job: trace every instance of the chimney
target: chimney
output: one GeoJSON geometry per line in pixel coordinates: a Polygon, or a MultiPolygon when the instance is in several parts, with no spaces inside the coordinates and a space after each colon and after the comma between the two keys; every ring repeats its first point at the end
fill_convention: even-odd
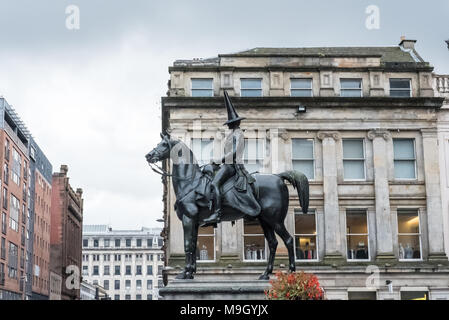
{"type": "Polygon", "coordinates": [[[66,176],[68,171],[68,166],[66,165],[61,165],[60,169],[60,173],[64,176],[66,176]]]}
{"type": "Polygon", "coordinates": [[[407,40],[405,36],[401,36],[401,42],[398,44],[404,49],[415,49],[415,43],[418,41],[416,40],[412,40],[408,39],[407,40]]]}
{"type": "Polygon", "coordinates": [[[76,192],[81,199],[83,193],[83,189],[82,188],[78,188],[77,187],[76,192]]]}

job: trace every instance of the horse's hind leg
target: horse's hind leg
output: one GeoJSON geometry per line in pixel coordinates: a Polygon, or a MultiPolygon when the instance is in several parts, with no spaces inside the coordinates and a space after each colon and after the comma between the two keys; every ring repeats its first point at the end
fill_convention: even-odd
{"type": "Polygon", "coordinates": [[[260,222],[264,232],[264,235],[267,240],[269,248],[269,256],[268,263],[267,267],[265,271],[259,278],[259,280],[268,280],[269,278],[269,274],[271,274],[273,270],[275,255],[278,243],[278,242],[275,235],[273,227],[261,219],[259,219],[260,222]]]}
{"type": "Polygon", "coordinates": [[[293,239],[292,237],[286,229],[284,223],[280,222],[275,224],[275,231],[282,239],[285,244],[288,250],[289,260],[289,270],[292,272],[296,271],[295,262],[294,250],[293,245],[293,239]]]}

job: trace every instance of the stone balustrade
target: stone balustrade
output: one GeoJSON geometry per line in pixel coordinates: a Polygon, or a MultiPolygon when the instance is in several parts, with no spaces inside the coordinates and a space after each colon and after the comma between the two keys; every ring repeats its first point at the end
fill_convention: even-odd
{"type": "Polygon", "coordinates": [[[449,75],[437,75],[435,76],[436,84],[436,88],[439,96],[448,97],[449,97],[449,75]]]}

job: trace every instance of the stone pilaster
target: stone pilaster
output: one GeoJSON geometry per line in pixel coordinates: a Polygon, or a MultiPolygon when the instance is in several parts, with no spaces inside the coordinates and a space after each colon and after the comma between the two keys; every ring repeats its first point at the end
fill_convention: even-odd
{"type": "Polygon", "coordinates": [[[390,201],[388,177],[387,146],[387,141],[391,140],[391,135],[389,131],[385,130],[371,130],[367,135],[369,139],[373,141],[373,155],[374,177],[375,196],[376,224],[376,234],[377,248],[376,259],[394,259],[392,226],[391,219],[390,201]]]}
{"type": "Polygon", "coordinates": [[[429,240],[429,260],[447,260],[447,257],[445,253],[443,227],[442,204],[441,193],[439,163],[439,155],[437,129],[422,129],[424,164],[424,168],[426,191],[427,213],[427,217],[429,240]]]}
{"type": "Polygon", "coordinates": [[[325,253],[324,260],[330,263],[343,260],[342,249],[339,207],[338,198],[337,170],[336,155],[336,141],[340,139],[339,133],[334,131],[320,131],[317,135],[318,139],[322,140],[323,174],[324,213],[325,235],[325,253]]]}

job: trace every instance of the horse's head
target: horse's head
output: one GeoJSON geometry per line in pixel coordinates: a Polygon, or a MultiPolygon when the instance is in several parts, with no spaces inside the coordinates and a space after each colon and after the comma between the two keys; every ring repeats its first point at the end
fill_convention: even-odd
{"type": "Polygon", "coordinates": [[[145,156],[147,161],[151,164],[151,163],[155,163],[166,159],[170,156],[170,150],[172,146],[169,135],[163,135],[161,132],[160,136],[161,134],[162,141],[151,151],[145,156]]]}

